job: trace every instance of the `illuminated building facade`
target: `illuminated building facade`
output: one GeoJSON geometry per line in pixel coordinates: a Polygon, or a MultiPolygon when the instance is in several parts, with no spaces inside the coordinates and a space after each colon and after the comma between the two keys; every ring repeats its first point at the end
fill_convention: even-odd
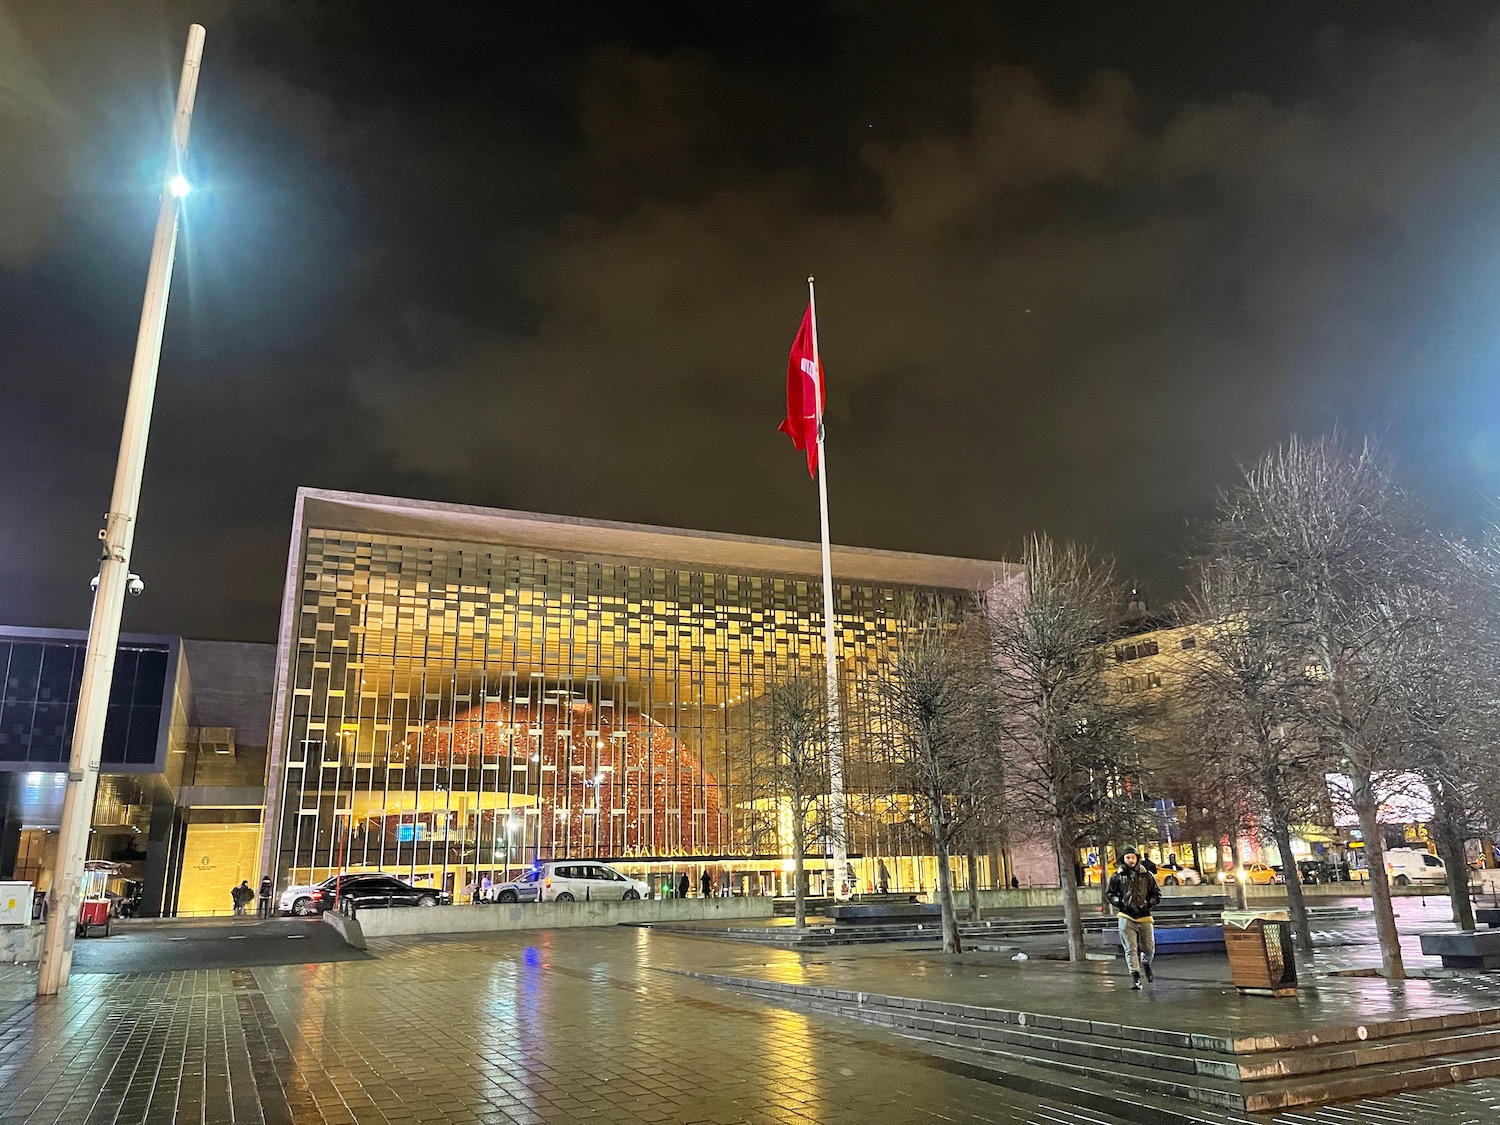
{"type": "MultiPolygon", "coordinates": [[[[768,893],[784,889],[787,804],[777,788],[765,712],[766,687],[787,674],[823,675],[820,564],[817,545],[555,517],[305,489],[298,496],[279,639],[263,865],[283,887],[343,869],[381,869],[459,892],[475,880],[504,878],[540,858],[597,858],[639,875],[710,871],[721,888],[768,893]]],[[[898,629],[922,602],[956,603],[1019,573],[1009,564],[835,547],[833,554],[852,860],[861,886],[872,884],[884,860],[891,885],[932,886],[924,842],[906,795],[896,790],[890,744],[878,707],[878,679],[898,629]]]]}

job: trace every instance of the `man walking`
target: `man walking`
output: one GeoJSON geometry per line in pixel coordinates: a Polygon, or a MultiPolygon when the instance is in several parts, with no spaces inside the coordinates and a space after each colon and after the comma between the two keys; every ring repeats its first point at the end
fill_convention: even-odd
{"type": "Polygon", "coordinates": [[[1149,983],[1155,980],[1150,963],[1154,955],[1154,928],[1151,910],[1162,898],[1155,878],[1143,863],[1137,849],[1129,846],[1122,855],[1122,865],[1112,877],[1107,889],[1107,900],[1117,909],[1120,937],[1132,978],[1132,990],[1140,990],[1142,972],[1149,983]]]}

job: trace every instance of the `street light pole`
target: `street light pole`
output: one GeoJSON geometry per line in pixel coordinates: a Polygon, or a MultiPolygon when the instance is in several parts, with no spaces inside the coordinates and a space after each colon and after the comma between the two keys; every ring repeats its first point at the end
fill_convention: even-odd
{"type": "Polygon", "coordinates": [[[155,234],[111,502],[99,537],[103,544],[71,749],[51,907],[47,913],[37,995],[54,996],[67,985],[99,772],[103,737],[124,601],[129,583],[129,566],[177,236],[180,204],[190,189],[184,168],[205,32],[201,25],[190,26],[172,131],[172,143],[155,234]]]}

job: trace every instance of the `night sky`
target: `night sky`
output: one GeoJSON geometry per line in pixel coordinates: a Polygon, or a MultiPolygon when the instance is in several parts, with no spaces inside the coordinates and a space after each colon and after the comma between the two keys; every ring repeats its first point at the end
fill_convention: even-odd
{"type": "Polygon", "coordinates": [[[309,485],[771,536],[816,538],[816,493],[779,423],[787,352],[815,272],[829,405],[833,538],[858,545],[1004,559],[1035,529],[1097,543],[1162,601],[1178,592],[1181,556],[1236,466],[1292,432],[1373,432],[1455,528],[1487,518],[1500,484],[1500,13],[1494,4],[575,4],[173,3],[0,0],[0,622],[83,628],[117,447],[177,76],[189,21],[208,27],[192,142],[194,182],[180,244],[133,566],[148,588],[127,606],[126,629],[241,639],[273,638],[295,488],[309,485]]]}

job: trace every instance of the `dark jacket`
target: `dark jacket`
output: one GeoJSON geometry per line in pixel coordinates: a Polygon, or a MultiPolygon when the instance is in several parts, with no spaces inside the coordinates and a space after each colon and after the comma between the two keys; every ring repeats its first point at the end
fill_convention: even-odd
{"type": "Polygon", "coordinates": [[[1112,877],[1107,888],[1107,900],[1120,913],[1135,919],[1150,918],[1152,909],[1162,898],[1154,876],[1143,865],[1139,864],[1134,870],[1122,866],[1112,877]]]}

